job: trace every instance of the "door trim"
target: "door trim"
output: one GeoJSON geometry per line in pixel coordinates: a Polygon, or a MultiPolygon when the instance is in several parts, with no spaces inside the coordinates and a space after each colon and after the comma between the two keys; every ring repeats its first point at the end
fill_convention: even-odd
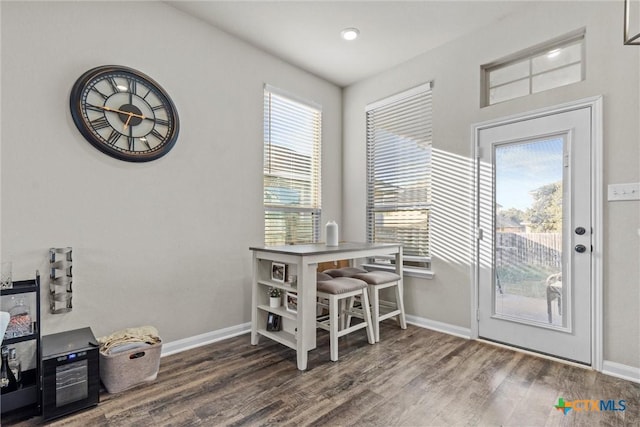
{"type": "Polygon", "coordinates": [[[470,309],[471,339],[479,339],[478,311],[479,303],[479,269],[478,210],[477,190],[479,184],[478,149],[479,135],[482,130],[527,120],[584,108],[590,108],[591,122],[591,188],[593,189],[591,207],[592,222],[594,228],[592,236],[593,245],[591,275],[592,279],[591,308],[591,368],[597,371],[602,371],[603,367],[603,256],[604,252],[603,225],[603,96],[596,96],[567,103],[479,123],[472,125],[471,147],[473,155],[473,171],[471,199],[472,211],[470,221],[471,226],[470,235],[472,239],[471,276],[471,305],[470,309]]]}

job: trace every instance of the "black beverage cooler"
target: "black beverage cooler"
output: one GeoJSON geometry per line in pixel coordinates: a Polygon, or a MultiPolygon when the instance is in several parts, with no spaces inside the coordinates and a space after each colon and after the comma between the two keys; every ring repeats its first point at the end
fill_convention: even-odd
{"type": "Polygon", "coordinates": [[[42,414],[45,421],[99,404],[100,379],[99,362],[99,350],[98,343],[89,327],[45,336],[42,337],[42,414]]]}

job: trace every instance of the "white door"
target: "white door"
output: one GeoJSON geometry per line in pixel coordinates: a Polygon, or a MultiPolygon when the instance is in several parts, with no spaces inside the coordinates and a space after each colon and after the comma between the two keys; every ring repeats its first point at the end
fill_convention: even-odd
{"type": "Polygon", "coordinates": [[[583,107],[546,115],[538,115],[479,129],[476,138],[478,161],[477,217],[478,225],[478,335],[483,338],[591,365],[592,226],[591,157],[592,132],[590,107],[583,107]]]}

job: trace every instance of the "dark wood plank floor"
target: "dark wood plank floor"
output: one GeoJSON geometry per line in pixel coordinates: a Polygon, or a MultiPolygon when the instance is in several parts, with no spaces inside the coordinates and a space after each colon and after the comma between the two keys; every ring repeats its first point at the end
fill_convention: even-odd
{"type": "MultiPolygon", "coordinates": [[[[297,371],[295,352],[263,337],[259,346],[249,345],[249,334],[163,358],[157,381],[112,396],[103,391],[99,407],[60,419],[51,425],[60,426],[256,426],[267,425],[298,426],[538,426],[640,426],[640,385],[600,374],[593,371],[527,355],[480,342],[471,341],[412,326],[402,332],[390,321],[382,326],[382,341],[374,346],[368,344],[363,330],[340,339],[340,361],[329,361],[328,334],[318,331],[318,348],[310,353],[309,368],[306,372],[297,371]],[[582,412],[571,411],[566,415],[554,408],[560,396],[567,401],[582,399],[626,401],[626,411],[582,412]]],[[[17,421],[4,418],[2,425],[34,426],[43,425],[40,417],[17,421]]]]}

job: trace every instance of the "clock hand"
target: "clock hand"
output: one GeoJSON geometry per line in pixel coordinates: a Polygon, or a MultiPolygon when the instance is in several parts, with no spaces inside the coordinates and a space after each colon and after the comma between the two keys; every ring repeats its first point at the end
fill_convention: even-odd
{"type": "Polygon", "coordinates": [[[129,113],[129,117],[128,118],[124,124],[123,129],[123,130],[127,131],[126,130],[130,121],[133,116],[133,114],[131,113],[129,113]]]}
{"type": "Polygon", "coordinates": [[[148,118],[143,115],[136,114],[132,112],[124,111],[104,106],[97,106],[97,107],[107,111],[123,114],[129,115],[131,117],[136,117],[142,119],[148,118]]]}

